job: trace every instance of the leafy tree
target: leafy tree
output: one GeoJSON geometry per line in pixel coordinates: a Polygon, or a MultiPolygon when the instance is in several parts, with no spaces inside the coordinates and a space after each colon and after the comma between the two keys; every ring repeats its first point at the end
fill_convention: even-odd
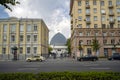
{"type": "Polygon", "coordinates": [[[66,46],[69,48],[67,48],[69,55],[71,52],[71,45],[70,38],[68,38],[67,41],[66,46]]]}
{"type": "Polygon", "coordinates": [[[95,55],[97,52],[98,49],[99,51],[100,45],[97,39],[96,40],[96,36],[92,41],[92,45],[93,51],[95,51],[95,55]]]}
{"type": "Polygon", "coordinates": [[[53,48],[49,46],[48,50],[49,52],[50,54],[51,52],[53,49],[53,48]]]}
{"type": "Polygon", "coordinates": [[[17,4],[19,4],[21,3],[15,0],[0,0],[0,4],[2,5],[11,11],[12,11],[12,10],[9,5],[10,4],[14,6],[17,4]]]}

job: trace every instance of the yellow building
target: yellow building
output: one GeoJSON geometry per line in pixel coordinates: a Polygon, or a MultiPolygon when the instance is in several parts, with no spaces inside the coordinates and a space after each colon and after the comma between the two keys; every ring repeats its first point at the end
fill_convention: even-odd
{"type": "Polygon", "coordinates": [[[71,25],[71,47],[72,55],[75,56],[76,56],[76,53],[79,52],[78,47],[81,43],[82,48],[83,48],[80,53],[81,55],[85,55],[90,54],[91,56],[91,54],[99,56],[108,56],[112,55],[112,53],[116,52],[120,52],[120,0],[71,0],[70,3],[70,7],[71,25]],[[93,50],[91,44],[92,46],[92,40],[96,37],[100,45],[100,47],[97,51],[96,54],[93,50]]]}
{"type": "Polygon", "coordinates": [[[27,57],[37,55],[42,55],[44,56],[48,54],[48,41],[49,31],[46,25],[42,19],[35,19],[25,18],[21,18],[9,17],[11,18],[1,19],[0,20],[0,59],[9,59],[9,60],[13,59],[14,55],[13,57],[13,48],[16,47],[17,47],[17,59],[25,59],[27,57]]]}

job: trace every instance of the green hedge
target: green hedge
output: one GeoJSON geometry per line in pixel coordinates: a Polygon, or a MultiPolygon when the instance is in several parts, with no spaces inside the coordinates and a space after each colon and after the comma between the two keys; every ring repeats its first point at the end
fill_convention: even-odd
{"type": "Polygon", "coordinates": [[[36,73],[38,74],[30,73],[0,73],[0,80],[120,80],[120,72],[45,72],[47,73],[43,72],[45,73],[36,73]]]}

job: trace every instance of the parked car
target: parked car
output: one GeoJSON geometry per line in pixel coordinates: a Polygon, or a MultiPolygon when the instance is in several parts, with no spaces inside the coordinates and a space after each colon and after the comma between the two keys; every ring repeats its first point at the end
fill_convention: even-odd
{"type": "Polygon", "coordinates": [[[108,60],[120,60],[120,53],[113,53],[113,55],[109,57],[108,56],[108,60]]]}
{"type": "Polygon", "coordinates": [[[88,55],[78,58],[78,61],[94,61],[98,60],[98,57],[96,56],[91,55],[88,55]]]}
{"type": "Polygon", "coordinates": [[[30,62],[33,61],[40,61],[41,62],[45,60],[45,57],[41,56],[32,56],[34,57],[30,57],[26,58],[26,61],[30,62]]]}

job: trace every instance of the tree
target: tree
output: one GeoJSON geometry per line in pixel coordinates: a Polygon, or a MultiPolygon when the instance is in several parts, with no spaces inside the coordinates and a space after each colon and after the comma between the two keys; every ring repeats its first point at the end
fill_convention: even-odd
{"type": "Polygon", "coordinates": [[[2,5],[11,11],[12,11],[12,10],[9,5],[10,4],[14,6],[17,4],[19,4],[21,3],[15,0],[0,0],[0,4],[2,5]]]}
{"type": "Polygon", "coordinates": [[[51,52],[53,49],[53,48],[49,46],[48,50],[49,52],[50,54],[51,52]]]}
{"type": "Polygon", "coordinates": [[[100,45],[97,39],[96,40],[96,36],[94,40],[93,38],[92,44],[93,52],[94,50],[96,55],[97,51],[98,49],[99,51],[100,45]]]}
{"type": "Polygon", "coordinates": [[[70,38],[68,38],[67,41],[66,46],[69,48],[67,48],[69,55],[71,52],[71,45],[70,38]]]}

